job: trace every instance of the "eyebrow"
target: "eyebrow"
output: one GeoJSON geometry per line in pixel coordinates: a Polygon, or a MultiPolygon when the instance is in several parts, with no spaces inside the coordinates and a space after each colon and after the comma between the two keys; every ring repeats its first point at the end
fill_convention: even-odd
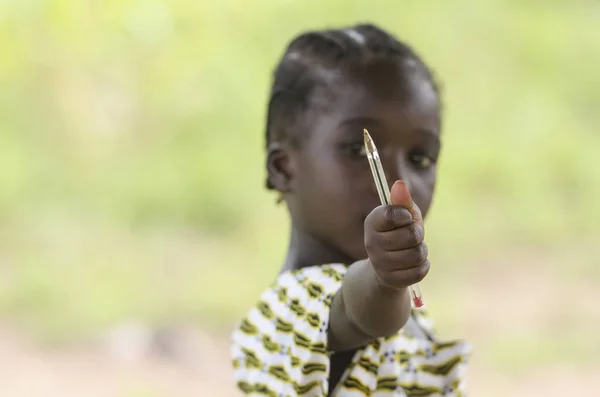
{"type": "MultiPolygon", "coordinates": [[[[363,116],[346,119],[339,123],[338,127],[350,126],[354,126],[359,125],[361,128],[366,128],[368,129],[369,126],[376,126],[384,124],[381,120],[376,118],[363,116]]],[[[427,135],[439,142],[440,140],[440,136],[439,132],[430,129],[424,128],[419,128],[413,131],[427,135]]],[[[361,129],[361,134],[363,130],[361,129]]]]}
{"type": "Polygon", "coordinates": [[[363,126],[374,125],[380,125],[382,124],[381,120],[375,118],[362,116],[360,117],[355,117],[343,120],[339,125],[339,127],[347,126],[348,125],[359,125],[363,126]]]}

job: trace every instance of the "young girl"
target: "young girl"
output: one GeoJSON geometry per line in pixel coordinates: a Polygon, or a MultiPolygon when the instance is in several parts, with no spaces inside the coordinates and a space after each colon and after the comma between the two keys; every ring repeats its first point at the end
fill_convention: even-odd
{"type": "Polygon", "coordinates": [[[289,45],[276,70],[268,110],[266,134],[267,148],[267,187],[278,191],[291,216],[291,239],[282,272],[233,332],[232,354],[236,384],[245,395],[290,396],[464,396],[464,374],[470,347],[464,342],[439,340],[422,310],[412,309],[407,287],[424,279],[429,270],[422,220],[430,208],[436,178],[436,165],[440,149],[441,108],[438,88],[428,67],[408,46],[375,25],[360,25],[343,29],[308,32],[297,37],[289,45]],[[368,129],[379,151],[391,188],[392,206],[381,206],[363,145],[363,128],[368,129]]]}

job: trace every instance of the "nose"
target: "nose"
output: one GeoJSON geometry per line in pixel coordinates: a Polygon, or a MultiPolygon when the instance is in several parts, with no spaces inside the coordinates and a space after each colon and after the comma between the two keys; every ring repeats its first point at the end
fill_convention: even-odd
{"type": "MultiPolygon", "coordinates": [[[[410,186],[407,180],[407,165],[403,157],[400,153],[387,153],[386,155],[381,157],[381,162],[388,186],[390,190],[392,186],[397,180],[402,180],[406,182],[410,190],[410,186]]],[[[372,186],[373,190],[374,195],[378,195],[376,185],[374,182],[372,186]]]]}
{"type": "Polygon", "coordinates": [[[382,163],[388,184],[390,188],[396,180],[402,180],[406,181],[406,164],[402,155],[398,153],[394,153],[387,156],[383,159],[382,163]]]}

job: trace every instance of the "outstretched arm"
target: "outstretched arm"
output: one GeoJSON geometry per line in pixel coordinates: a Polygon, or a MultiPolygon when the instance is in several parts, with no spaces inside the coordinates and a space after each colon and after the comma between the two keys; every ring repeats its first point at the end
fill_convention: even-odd
{"type": "Polygon", "coordinates": [[[330,313],[328,336],[328,348],[333,351],[344,351],[362,346],[380,337],[392,335],[404,326],[409,317],[411,308],[408,287],[422,280],[429,272],[429,262],[427,258],[427,248],[423,241],[424,233],[422,218],[419,208],[413,202],[404,182],[398,181],[391,188],[392,205],[376,207],[365,220],[365,244],[369,258],[355,263],[350,266],[338,291],[334,297],[330,313]]]}

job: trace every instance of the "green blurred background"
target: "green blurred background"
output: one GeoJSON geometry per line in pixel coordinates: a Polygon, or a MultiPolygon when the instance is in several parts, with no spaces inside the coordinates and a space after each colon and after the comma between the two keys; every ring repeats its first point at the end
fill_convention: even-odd
{"type": "Polygon", "coordinates": [[[435,70],[443,84],[445,120],[438,192],[426,227],[433,270],[421,287],[441,334],[467,338],[475,345],[470,378],[474,395],[593,395],[600,386],[599,298],[600,178],[600,2],[588,0],[376,1],[107,0],[102,2],[67,0],[0,0],[0,374],[6,396],[51,396],[52,385],[98,396],[233,396],[227,346],[230,328],[277,274],[287,245],[288,220],[283,206],[275,206],[275,196],[264,190],[263,147],[264,124],[271,71],[288,41],[301,30],[374,21],[412,44],[435,70]],[[115,353],[114,346],[154,346],[156,341],[183,350],[192,369],[180,367],[179,353],[170,353],[168,361],[142,347],[134,362],[115,353]],[[38,392],[30,382],[44,378],[48,384],[38,392]],[[83,362],[87,372],[77,375],[83,362]]]}

